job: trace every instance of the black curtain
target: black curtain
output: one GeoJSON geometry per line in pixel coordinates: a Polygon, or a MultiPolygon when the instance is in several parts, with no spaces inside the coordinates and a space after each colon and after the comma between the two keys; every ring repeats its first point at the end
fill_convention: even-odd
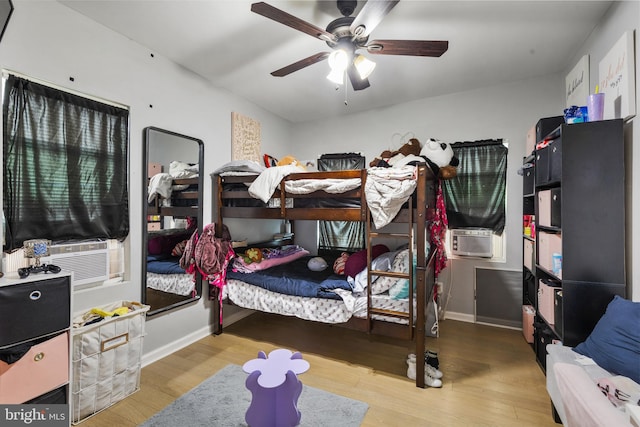
{"type": "Polygon", "coordinates": [[[452,145],[453,153],[460,161],[455,178],[442,181],[447,213],[449,228],[485,228],[490,229],[497,234],[502,234],[505,224],[505,210],[507,155],[508,150],[503,144],[502,140],[483,140],[471,142],[457,142],[452,145]]]}
{"type": "Polygon", "coordinates": [[[128,182],[128,110],[81,97],[10,75],[6,82],[3,115],[3,153],[4,161],[3,206],[6,224],[6,249],[11,250],[22,246],[24,239],[45,238],[55,241],[67,241],[106,238],[124,239],[129,231],[128,182]]]}

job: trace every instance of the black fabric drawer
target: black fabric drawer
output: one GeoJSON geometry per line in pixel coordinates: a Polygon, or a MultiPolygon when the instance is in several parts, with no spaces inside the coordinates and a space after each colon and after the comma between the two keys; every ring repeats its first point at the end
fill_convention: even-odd
{"type": "Polygon", "coordinates": [[[535,176],[535,167],[528,167],[523,170],[523,195],[529,195],[534,194],[535,176]]]}
{"type": "Polygon", "coordinates": [[[543,118],[538,121],[536,125],[536,142],[540,142],[549,134],[562,124],[564,123],[564,116],[553,116],[551,117],[543,118]]]}
{"type": "Polygon", "coordinates": [[[561,336],[563,335],[563,305],[562,296],[563,294],[561,289],[555,291],[554,312],[554,318],[555,322],[554,327],[557,333],[561,336]]]}
{"type": "Polygon", "coordinates": [[[25,403],[26,404],[67,404],[67,386],[65,385],[35,398],[25,403]]]}
{"type": "Polygon", "coordinates": [[[547,184],[549,181],[549,146],[548,146],[536,151],[535,176],[535,185],[537,186],[547,184]]]}
{"type": "Polygon", "coordinates": [[[561,181],[562,175],[562,139],[556,139],[548,146],[549,152],[549,182],[557,182],[561,181]]]}
{"type": "Polygon", "coordinates": [[[70,321],[69,317],[70,309],[70,280],[69,276],[45,278],[41,280],[0,287],[0,346],[6,346],[25,341],[68,328],[70,321]]]}

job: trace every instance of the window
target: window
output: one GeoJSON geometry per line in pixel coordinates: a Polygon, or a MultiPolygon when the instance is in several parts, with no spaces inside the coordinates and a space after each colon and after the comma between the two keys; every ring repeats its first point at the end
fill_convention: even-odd
{"type": "Polygon", "coordinates": [[[24,241],[33,238],[44,238],[54,241],[73,241],[95,239],[124,239],[129,233],[128,180],[128,109],[122,108],[66,92],[10,74],[5,80],[3,106],[3,209],[5,220],[5,250],[11,250],[21,247],[24,241]]]}
{"type": "Polygon", "coordinates": [[[493,230],[493,257],[503,257],[503,232],[505,225],[505,209],[506,187],[507,156],[508,150],[501,140],[483,140],[471,142],[459,142],[452,144],[453,153],[460,161],[456,178],[442,181],[448,220],[450,229],[467,228],[479,228],[493,230]]]}
{"type": "Polygon", "coordinates": [[[453,153],[460,161],[456,177],[452,179],[443,181],[443,189],[447,211],[447,215],[450,228],[467,228],[471,227],[492,229],[495,234],[501,235],[505,225],[506,172],[507,168],[507,147],[503,145],[502,140],[485,140],[472,142],[459,142],[452,144],[453,153]]]}

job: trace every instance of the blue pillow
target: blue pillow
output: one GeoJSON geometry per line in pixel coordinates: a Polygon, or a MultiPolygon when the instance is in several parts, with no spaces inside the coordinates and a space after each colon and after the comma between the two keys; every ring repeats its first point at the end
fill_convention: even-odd
{"type": "Polygon", "coordinates": [[[628,377],[640,384],[640,303],[630,301],[616,295],[608,305],[605,313],[598,322],[590,335],[586,340],[575,347],[573,351],[591,358],[601,367],[611,373],[628,377]]]}

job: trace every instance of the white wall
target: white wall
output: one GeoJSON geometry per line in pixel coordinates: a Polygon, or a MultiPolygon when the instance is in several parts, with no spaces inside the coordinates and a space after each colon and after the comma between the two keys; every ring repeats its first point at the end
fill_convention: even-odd
{"type": "MultiPolygon", "coordinates": [[[[638,30],[640,26],[640,2],[635,1],[615,2],[604,20],[592,33],[581,48],[576,53],[567,72],[575,65],[582,56],[589,55],[590,71],[590,87],[593,91],[598,81],[599,63],[612,47],[622,36],[627,31],[635,31],[636,111],[640,106],[640,45],[638,41],[638,30]]],[[[635,232],[634,222],[637,217],[640,221],[640,174],[632,172],[640,167],[640,151],[637,147],[640,143],[640,132],[633,132],[633,124],[639,122],[637,117],[630,120],[625,127],[626,185],[626,227],[627,231],[626,235],[627,297],[635,301],[640,301],[640,274],[633,274],[633,266],[640,265],[640,234],[635,232]]]]}
{"type": "MultiPolygon", "coordinates": [[[[275,147],[289,139],[289,123],[266,111],[223,90],[218,90],[196,75],[160,56],[124,37],[119,35],[54,1],[14,0],[15,10],[0,45],[0,67],[14,71],[64,87],[130,106],[130,232],[127,261],[130,282],[100,290],[81,291],[74,296],[74,312],[98,305],[121,300],[141,300],[141,266],[144,252],[141,246],[142,224],[143,176],[147,172],[142,166],[143,127],[154,126],[202,139],[205,145],[204,223],[211,222],[211,182],[208,175],[231,158],[231,112],[236,111],[258,120],[262,126],[262,146],[265,152],[275,151],[275,147]]],[[[194,304],[148,320],[145,353],[188,340],[190,333],[207,333],[210,320],[209,302],[204,299],[194,304]]]]}
{"type": "MultiPolygon", "coordinates": [[[[471,321],[474,311],[474,266],[488,266],[492,268],[522,269],[522,177],[516,174],[525,155],[525,139],[527,131],[542,117],[561,115],[563,108],[563,84],[557,75],[543,77],[494,87],[430,98],[365,113],[348,115],[330,121],[298,124],[293,127],[290,152],[300,158],[317,158],[319,154],[350,150],[363,152],[368,162],[385,150],[399,148],[398,135],[413,133],[421,142],[432,137],[448,142],[501,138],[509,143],[507,179],[507,222],[505,230],[507,238],[506,260],[502,262],[483,262],[461,259],[451,260],[447,268],[441,274],[440,279],[445,285],[445,294],[451,294],[447,310],[471,321]]],[[[342,108],[339,102],[335,108],[342,108]]]]}

